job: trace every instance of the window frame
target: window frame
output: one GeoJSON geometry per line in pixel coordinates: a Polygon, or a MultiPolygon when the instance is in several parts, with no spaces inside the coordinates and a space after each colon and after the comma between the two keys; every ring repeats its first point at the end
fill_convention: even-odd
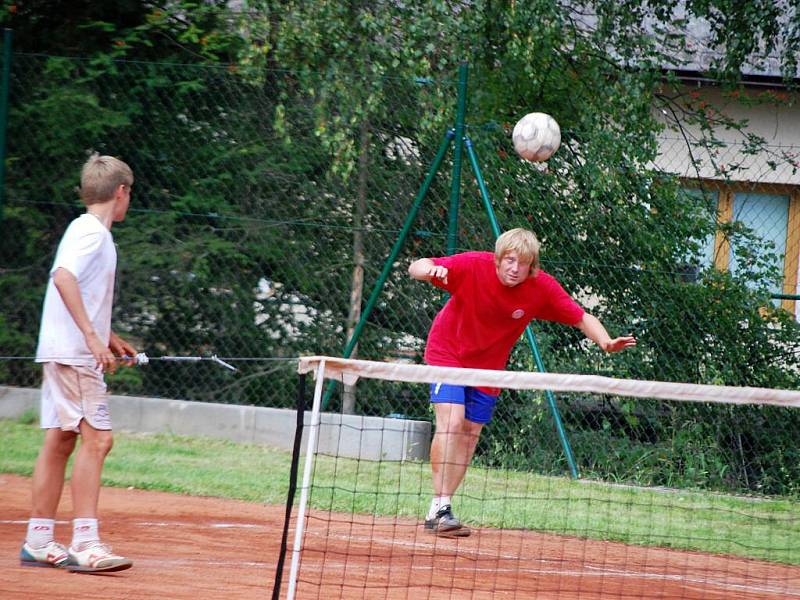
{"type": "MultiPolygon", "coordinates": [[[[800,265],[800,186],[774,183],[764,184],[749,182],[723,182],[706,179],[681,178],[682,185],[688,189],[710,190],[717,193],[717,224],[730,223],[733,219],[734,198],[736,193],[755,193],[786,196],[789,200],[786,241],[783,266],[783,280],[782,293],[786,295],[798,295],[798,269],[800,265]]],[[[721,271],[728,271],[731,251],[730,242],[719,227],[715,233],[713,254],[715,267],[721,271]]],[[[780,307],[796,315],[797,302],[792,299],[782,298],[780,307]]]]}

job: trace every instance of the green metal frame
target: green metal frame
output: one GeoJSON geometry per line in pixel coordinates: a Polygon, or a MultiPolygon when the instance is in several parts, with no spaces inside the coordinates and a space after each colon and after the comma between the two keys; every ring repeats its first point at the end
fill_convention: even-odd
{"type": "MultiPolygon", "coordinates": [[[[469,160],[480,189],[481,197],[495,237],[500,235],[501,231],[493,209],[472,142],[465,134],[465,123],[468,71],[468,65],[461,63],[459,70],[458,97],[455,128],[448,130],[431,165],[424,181],[407,216],[401,231],[386,261],[358,322],[344,349],[343,358],[349,358],[359,339],[364,326],[374,307],[400,251],[411,229],[413,222],[450,145],[454,139],[459,141],[454,145],[454,159],[452,173],[447,243],[447,254],[455,253],[457,245],[458,211],[460,203],[460,185],[463,156],[463,149],[466,148],[469,160]]],[[[546,396],[567,461],[572,478],[579,478],[572,450],[563,425],[553,392],[546,389],[546,396]]],[[[537,368],[541,372],[545,372],[544,364],[530,324],[525,330],[525,336],[531,349],[537,368]]],[[[322,402],[322,410],[327,408],[336,383],[331,381],[327,386],[322,402]]]]}

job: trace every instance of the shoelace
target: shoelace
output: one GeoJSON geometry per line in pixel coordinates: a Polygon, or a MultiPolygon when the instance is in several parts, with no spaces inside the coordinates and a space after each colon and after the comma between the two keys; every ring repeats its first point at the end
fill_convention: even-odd
{"type": "Polygon", "coordinates": [[[447,505],[439,509],[436,516],[439,518],[441,518],[446,516],[453,517],[451,506],[447,505]]]}
{"type": "Polygon", "coordinates": [[[78,552],[84,552],[90,549],[98,553],[101,553],[109,555],[113,554],[110,547],[102,542],[98,541],[91,541],[93,542],[88,542],[84,545],[80,546],[75,550],[78,552]]]}

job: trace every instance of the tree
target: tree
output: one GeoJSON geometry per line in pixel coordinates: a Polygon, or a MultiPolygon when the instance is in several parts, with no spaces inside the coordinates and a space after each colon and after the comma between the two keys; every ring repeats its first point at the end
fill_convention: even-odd
{"type": "MultiPolygon", "coordinates": [[[[649,356],[604,358],[582,352],[579,338],[542,326],[540,333],[550,369],[610,371],[620,375],[749,385],[795,385],[792,370],[764,368],[777,353],[790,358],[797,326],[785,312],[763,311],[769,275],[753,266],[767,261],[769,251],[746,229],[725,231],[755,249],[750,268],[734,277],[708,269],[695,284],[685,282],[682,265],[697,258],[698,243],[716,230],[713,214],[684,192],[677,180],[650,167],[657,154],[657,136],[664,125],[654,116],[654,108],[679,113],[677,125],[698,125],[705,135],[700,143],[712,147],[721,143],[715,134],[722,127],[742,130],[752,152],[764,151],[763,141],[748,137],[744,124],[692,101],[665,65],[680,69],[693,61],[683,30],[690,17],[708,20],[711,41],[738,40],[724,47],[708,75],[729,87],[738,85],[737,73],[749,63],[758,63],[758,52],[784,45],[784,75],[791,79],[797,35],[779,11],[762,3],[686,2],[556,3],[545,1],[507,4],[468,2],[327,6],[291,4],[279,18],[271,45],[277,61],[304,74],[298,83],[319,99],[322,115],[346,113],[346,106],[364,105],[345,72],[364,72],[362,65],[408,82],[413,75],[442,80],[453,77],[455,60],[467,60],[472,71],[469,107],[470,135],[476,144],[501,223],[511,225],[527,221],[545,238],[545,262],[614,329],[634,329],[652,351],[649,356]],[[507,132],[518,116],[534,108],[554,114],[565,132],[564,146],[543,173],[510,158],[507,132]],[[375,32],[358,27],[380,22],[375,32]],[[436,27],[424,26],[435,13],[436,27]]],[[[453,121],[453,88],[424,104],[423,122],[404,132],[430,158],[436,134],[453,121]]],[[[491,238],[480,205],[465,197],[461,213],[463,247],[488,247],[491,238]]],[[[442,253],[441,218],[422,215],[420,229],[433,231],[432,242],[417,239],[414,253],[442,253]]],[[[386,293],[392,298],[402,298],[429,316],[437,302],[390,280],[386,293]]],[[[323,139],[350,140],[343,148],[355,148],[358,119],[326,124],[323,139]]],[[[341,152],[336,157],[347,161],[344,172],[358,164],[353,152],[341,152]]],[[[424,318],[418,327],[402,329],[421,339],[427,324],[424,318]]],[[[695,422],[699,418],[679,409],[675,422],[695,422]]],[[[365,352],[379,357],[385,350],[376,339],[365,352]]],[[[516,357],[523,368],[533,368],[528,359],[516,357]]],[[[514,433],[498,432],[498,438],[515,439],[514,433]]],[[[720,178],[728,175],[717,165],[720,178]]]]}
{"type": "MultiPolygon", "coordinates": [[[[652,109],[672,111],[678,125],[698,127],[708,148],[719,147],[718,127],[745,129],[743,124],[694,101],[663,66],[690,58],[678,17],[707,17],[711,39],[742,39],[726,48],[712,75],[731,87],[742,64],[755,61],[754,48],[786,48],[784,73],[792,74],[794,30],[760,2],[573,2],[279,2],[260,0],[231,7],[226,2],[125,3],[114,6],[21,3],[5,20],[15,28],[20,54],[14,56],[6,225],[20,236],[2,240],[0,344],[6,355],[32,351],[42,287],[56,239],[78,208],[73,198],[76,172],[88,148],[118,154],[131,163],[137,176],[130,222],[115,231],[121,250],[118,322],[152,354],[213,354],[272,360],[308,353],[340,353],[363,302],[361,285],[372,286],[454,114],[457,62],[469,62],[468,130],[502,228],[528,224],[543,238],[545,266],[614,330],[634,330],[643,342],[636,356],[605,357],[584,348],[579,336],[564,328],[536,325],[548,369],[742,385],[797,385],[796,323],[782,310],[765,310],[770,249],[753,243],[746,267],[735,276],[706,269],[687,282],[684,266],[700,256],[699,243],[717,229],[712,213],[675,178],[652,167],[662,123],[652,109]],[[552,113],[563,127],[563,148],[541,169],[515,159],[508,135],[517,117],[534,109],[552,113]],[[72,25],[45,41],[38,33],[62,17],[72,25]]],[[[408,280],[404,267],[412,257],[444,253],[452,157],[448,156],[359,342],[359,355],[374,358],[418,352],[441,296],[408,280]]],[[[138,393],[285,406],[291,402],[293,377],[283,362],[241,363],[240,375],[161,362],[128,374],[127,389],[138,393]]],[[[494,240],[468,169],[464,169],[459,249],[488,248],[494,240]]],[[[507,406],[520,417],[486,437],[481,452],[487,463],[520,456],[509,440],[522,439],[536,405],[515,394],[507,406]]],[[[663,441],[679,428],[698,432],[692,442],[713,434],[729,456],[735,414],[721,414],[717,432],[690,426],[710,417],[677,407],[666,424],[654,410],[652,431],[663,441]]],[[[425,415],[424,392],[403,396],[393,386],[363,392],[345,411],[425,415]]],[[[565,402],[566,416],[580,433],[587,461],[601,439],[578,403],[565,402]]],[[[612,398],[615,437],[632,458],[631,423],[645,418],[612,398]]],[[[16,384],[34,376],[33,368],[16,365],[3,375],[16,384]]],[[[759,242],[753,231],[731,225],[723,232],[732,239],[759,242]]],[[[514,368],[534,369],[526,350],[513,356],[514,368]]],[[[762,141],[748,138],[750,151],[758,152],[762,141]]]]}
{"type": "MultiPolygon", "coordinates": [[[[136,240],[138,253],[120,265],[122,295],[115,321],[125,330],[160,313],[151,303],[136,299],[126,311],[128,294],[147,289],[141,282],[159,278],[153,270],[134,275],[127,265],[163,265],[167,272],[175,272],[176,263],[165,260],[162,248],[153,248],[152,241],[178,237],[190,217],[171,214],[171,224],[146,210],[207,211],[209,203],[219,210],[213,186],[199,190],[209,180],[187,175],[167,181],[164,168],[182,162],[196,172],[220,157],[220,147],[213,150],[201,141],[209,128],[203,120],[216,111],[203,104],[195,109],[195,99],[215,82],[213,70],[157,67],[153,64],[116,62],[134,55],[144,59],[180,62],[219,62],[234,55],[239,38],[229,28],[225,2],[172,3],[173,15],[151,2],[96,3],[28,2],[7,4],[3,24],[13,28],[16,54],[13,59],[7,195],[9,204],[3,225],[19,235],[3,241],[3,315],[9,315],[1,336],[8,354],[31,354],[35,346],[40,305],[52,253],[66,223],[80,211],[74,194],[78,171],[89,150],[122,155],[136,170],[138,198],[134,200],[135,229],[120,229],[118,239],[121,246],[136,240]],[[171,112],[154,112],[168,91],[174,101],[171,112]],[[143,126],[159,130],[156,135],[142,136],[143,126]],[[201,143],[175,145],[173,139],[194,140],[201,143]]],[[[30,364],[14,363],[12,382],[21,383],[39,375],[30,364]]],[[[216,252],[230,254],[229,245],[217,237],[216,252]]]]}

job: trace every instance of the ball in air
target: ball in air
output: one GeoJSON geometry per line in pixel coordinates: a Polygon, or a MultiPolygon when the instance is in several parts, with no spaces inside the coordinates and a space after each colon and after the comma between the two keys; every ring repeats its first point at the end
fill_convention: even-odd
{"type": "Polygon", "coordinates": [[[512,138],[515,150],[523,159],[533,162],[540,162],[548,160],[553,153],[557,150],[560,144],[560,127],[553,117],[545,113],[533,112],[526,115],[519,120],[513,129],[512,138]]]}

